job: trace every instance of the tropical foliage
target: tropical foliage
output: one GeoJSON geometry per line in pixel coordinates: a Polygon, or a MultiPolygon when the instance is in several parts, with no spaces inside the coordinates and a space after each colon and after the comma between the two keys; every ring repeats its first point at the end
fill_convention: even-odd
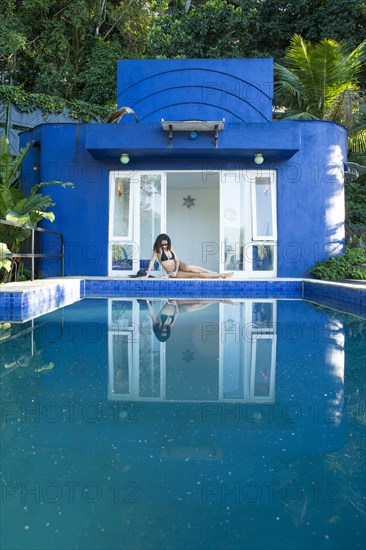
{"type": "Polygon", "coordinates": [[[284,117],[288,119],[317,119],[337,122],[345,126],[350,132],[350,147],[357,151],[366,150],[366,125],[364,95],[360,85],[360,80],[364,63],[366,59],[366,40],[351,51],[341,44],[331,39],[325,39],[315,46],[300,36],[295,34],[287,51],[283,65],[275,63],[275,95],[277,105],[286,107],[284,117]]]}
{"type": "Polygon", "coordinates": [[[8,139],[4,136],[0,140],[0,218],[25,226],[21,228],[14,226],[0,224],[0,240],[1,262],[0,266],[3,272],[10,272],[6,279],[11,278],[13,270],[15,271],[17,262],[14,258],[9,266],[8,252],[14,254],[19,253],[21,243],[28,238],[31,232],[30,227],[35,226],[42,218],[53,222],[56,216],[48,209],[55,205],[50,195],[44,195],[39,191],[45,186],[57,184],[63,187],[71,186],[74,184],[57,181],[42,182],[32,187],[27,197],[20,188],[20,169],[26,155],[33,144],[29,142],[14,158],[10,153],[8,139]]]}
{"type": "Polygon", "coordinates": [[[7,105],[12,104],[16,106],[19,111],[24,112],[32,112],[40,108],[46,120],[49,113],[61,113],[66,111],[69,116],[83,122],[98,121],[105,120],[110,112],[110,108],[103,105],[97,105],[85,101],[75,100],[66,100],[60,97],[52,96],[46,94],[32,93],[27,92],[20,86],[0,85],[0,101],[7,105]]]}
{"type": "MultiPolygon", "coordinates": [[[[365,175],[352,182],[347,182],[345,186],[346,196],[346,205],[347,235],[352,237],[355,233],[359,237],[361,237],[363,232],[366,232],[366,177],[365,175]]],[[[364,162],[366,165],[366,158],[364,162]]]]}
{"type": "Polygon", "coordinates": [[[326,37],[339,41],[350,40],[353,48],[366,39],[366,3],[362,0],[317,1],[313,0],[212,0],[90,0],[3,0],[0,24],[0,71],[2,84],[21,86],[28,92],[54,95],[70,100],[82,100],[111,106],[115,101],[116,79],[116,60],[121,59],[151,57],[255,57],[272,56],[280,63],[293,34],[298,33],[315,44],[326,37]]]}
{"type": "Polygon", "coordinates": [[[175,2],[175,9],[161,17],[153,25],[147,39],[146,52],[147,57],[162,57],[166,58],[183,57],[213,58],[224,57],[244,57],[253,54],[252,44],[253,30],[257,25],[257,10],[254,2],[244,2],[245,6],[236,6],[225,0],[209,0],[196,6],[192,5],[188,13],[185,9],[186,2],[175,2]]]}
{"type": "Polygon", "coordinates": [[[107,104],[114,103],[116,84],[116,61],[122,58],[141,57],[151,23],[167,6],[167,0],[154,0],[147,2],[140,0],[125,1],[109,0],[57,0],[3,0],[2,5],[2,17],[0,23],[0,58],[2,62],[3,84],[23,85],[26,91],[60,96],[68,100],[81,99],[88,101],[101,100],[107,104]],[[104,81],[100,80],[103,71],[104,81]]]}
{"type": "Polygon", "coordinates": [[[318,263],[309,271],[313,276],[320,279],[329,280],[338,280],[355,279],[366,280],[366,250],[361,245],[356,247],[346,247],[345,253],[341,255],[332,257],[323,262],[318,263]]]}

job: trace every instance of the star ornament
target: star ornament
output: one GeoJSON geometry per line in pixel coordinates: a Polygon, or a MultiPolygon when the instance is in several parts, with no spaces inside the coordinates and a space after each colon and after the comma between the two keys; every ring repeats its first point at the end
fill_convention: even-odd
{"type": "Polygon", "coordinates": [[[191,351],[187,349],[187,350],[182,353],[182,357],[183,361],[187,361],[187,363],[188,363],[193,360],[194,360],[194,352],[191,351]]]}
{"type": "Polygon", "coordinates": [[[183,198],[183,206],[187,206],[187,208],[191,208],[190,207],[195,205],[194,202],[196,199],[191,197],[189,194],[186,198],[183,198]]]}

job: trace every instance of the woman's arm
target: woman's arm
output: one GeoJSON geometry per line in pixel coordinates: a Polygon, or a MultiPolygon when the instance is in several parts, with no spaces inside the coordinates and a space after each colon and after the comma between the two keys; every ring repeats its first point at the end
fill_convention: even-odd
{"type": "Polygon", "coordinates": [[[179,309],[178,305],[176,301],[172,301],[174,302],[171,302],[175,308],[175,313],[173,322],[171,323],[171,327],[173,327],[176,321],[179,314],[179,309]]]}
{"type": "Polygon", "coordinates": [[[170,276],[175,277],[177,273],[179,270],[179,260],[177,255],[176,252],[173,247],[171,247],[171,251],[174,253],[175,259],[174,258],[175,263],[175,267],[174,272],[171,273],[170,276]]]}
{"type": "Polygon", "coordinates": [[[148,278],[151,271],[154,265],[157,255],[158,254],[154,251],[153,250],[153,254],[149,263],[147,270],[146,278],[148,278]]]}
{"type": "Polygon", "coordinates": [[[157,321],[155,316],[154,311],[149,301],[150,300],[146,300],[150,315],[153,323],[155,324],[157,321]]]}

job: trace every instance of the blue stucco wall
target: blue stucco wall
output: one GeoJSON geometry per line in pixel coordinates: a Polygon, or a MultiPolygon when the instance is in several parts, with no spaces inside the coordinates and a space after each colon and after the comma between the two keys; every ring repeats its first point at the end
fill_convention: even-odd
{"type": "Polygon", "coordinates": [[[118,62],[118,90],[117,99],[118,107],[128,106],[134,109],[141,123],[159,122],[162,118],[166,120],[225,120],[229,122],[263,122],[272,120],[273,76],[273,59],[267,59],[186,59],[164,60],[127,60],[118,62]]]}
{"type": "MultiPolygon", "coordinates": [[[[315,262],[325,258],[338,247],[343,245],[344,229],[343,164],[346,157],[346,130],[335,123],[313,122],[284,122],[268,123],[275,136],[287,131],[290,138],[292,130],[299,132],[300,150],[289,159],[275,159],[262,165],[263,169],[276,169],[278,174],[278,276],[283,277],[302,277],[315,262]]],[[[61,124],[57,125],[43,125],[22,135],[23,144],[33,138],[39,145],[39,171],[33,170],[34,155],[30,155],[24,166],[24,171],[29,177],[28,182],[33,182],[36,176],[42,181],[57,180],[74,182],[75,189],[47,188],[56,202],[55,210],[56,220],[53,224],[45,222],[43,226],[63,232],[66,242],[66,257],[65,266],[67,275],[97,275],[106,276],[108,272],[108,185],[109,171],[123,169],[118,158],[104,159],[95,158],[86,148],[86,141],[94,132],[98,137],[104,128],[107,141],[110,126],[98,125],[61,124]]],[[[154,170],[163,169],[192,170],[255,169],[254,162],[237,149],[237,139],[233,130],[230,140],[230,134],[226,135],[226,148],[219,150],[221,156],[217,159],[194,158],[194,148],[198,144],[187,140],[185,155],[176,159],[163,145],[157,149],[156,158],[139,158],[127,165],[127,174],[137,170],[154,170]]],[[[261,124],[251,126],[250,141],[265,144],[267,133],[261,124]]],[[[148,148],[144,136],[141,132],[140,137],[141,150],[148,148]]],[[[116,132],[120,127],[112,125],[111,131],[116,132]]],[[[60,274],[55,260],[55,274],[60,274]]],[[[48,252],[55,252],[50,244],[48,252]]]]}
{"type": "Polygon", "coordinates": [[[301,127],[301,150],[288,161],[278,165],[278,254],[279,266],[278,275],[292,277],[303,276],[309,268],[317,262],[343,250],[345,230],[344,225],[344,187],[343,164],[347,158],[347,132],[343,127],[331,123],[311,121],[294,123],[301,127]]]}
{"type": "MultiPolygon", "coordinates": [[[[86,125],[74,124],[62,124],[58,125],[42,125],[21,135],[22,144],[34,139],[40,151],[40,164],[36,172],[33,168],[33,158],[26,156],[22,172],[26,175],[25,182],[29,188],[33,173],[39,173],[40,181],[70,181],[74,183],[74,189],[56,186],[48,187],[44,192],[51,195],[57,205],[53,207],[56,217],[55,223],[43,222],[43,227],[62,232],[65,238],[65,274],[107,275],[108,241],[108,171],[119,167],[116,161],[106,164],[98,162],[85,150],[85,133],[86,125]]],[[[42,274],[48,276],[60,274],[60,261],[49,259],[42,263],[42,274]]],[[[59,243],[58,238],[42,236],[45,253],[56,253],[59,243]]]]}

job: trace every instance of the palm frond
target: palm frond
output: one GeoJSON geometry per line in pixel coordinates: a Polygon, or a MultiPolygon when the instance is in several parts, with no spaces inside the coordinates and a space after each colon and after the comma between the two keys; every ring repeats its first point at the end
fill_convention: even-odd
{"type": "Polygon", "coordinates": [[[350,137],[350,147],[358,153],[366,150],[366,136],[363,128],[355,129],[361,122],[364,111],[366,112],[366,102],[360,87],[359,78],[363,65],[366,60],[366,41],[362,42],[358,47],[350,51],[348,46],[337,42],[331,39],[324,39],[314,46],[299,35],[295,34],[287,51],[283,65],[275,64],[275,96],[277,104],[286,109],[282,118],[297,120],[306,119],[321,119],[340,123],[348,129],[350,137]]]}
{"type": "Polygon", "coordinates": [[[349,146],[350,150],[356,153],[362,153],[366,151],[366,125],[365,125],[361,128],[353,131],[349,136],[349,146]]]}
{"type": "Polygon", "coordinates": [[[299,77],[288,69],[280,64],[274,63],[275,78],[274,87],[275,101],[279,104],[288,103],[294,100],[299,107],[302,102],[301,89],[299,77]]]}
{"type": "Polygon", "coordinates": [[[356,126],[359,119],[359,111],[361,103],[363,99],[360,91],[347,88],[344,90],[339,92],[329,103],[329,105],[324,114],[324,120],[334,121],[339,123],[346,127],[349,131],[356,126]]]}

